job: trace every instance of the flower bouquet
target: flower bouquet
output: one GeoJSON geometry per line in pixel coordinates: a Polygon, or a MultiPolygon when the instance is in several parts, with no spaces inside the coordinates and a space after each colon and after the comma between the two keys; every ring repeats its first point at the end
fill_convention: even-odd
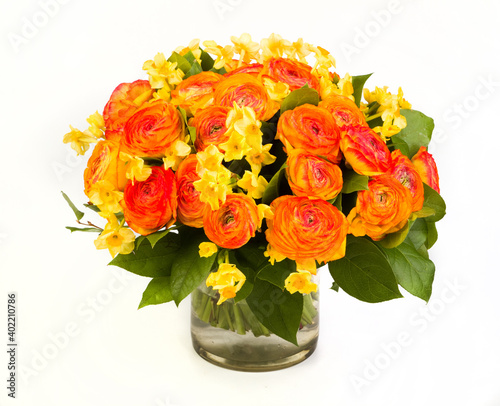
{"type": "MultiPolygon", "coordinates": [[[[439,193],[439,180],[435,162],[427,150],[434,124],[432,119],[410,107],[400,88],[394,95],[386,87],[370,90],[363,87],[370,75],[342,76],[333,71],[335,60],[327,50],[302,41],[290,42],[275,34],[257,44],[245,33],[226,46],[196,40],[172,53],[168,59],[161,52],[142,66],[149,78],[122,84],[115,88],[101,115],[97,112],[88,118],[89,128],[83,132],[72,127],[63,139],[82,155],[94,145],[84,173],[84,191],[90,202],[84,205],[104,219],[104,227],[82,221],[83,213],[64,195],[83,227],[67,227],[72,231],[97,232],[96,249],[108,249],[114,259],[109,263],[150,279],[138,308],[173,301],[178,304],[192,292],[193,317],[204,326],[246,337],[270,336],[299,347],[298,334],[314,326],[317,340],[317,268],[327,263],[334,291],[340,289],[360,300],[374,303],[402,297],[399,287],[428,302],[435,270],[427,252],[437,240],[436,222],[445,215],[445,204],[439,193]]],[[[281,345],[278,340],[271,351],[281,345]]]]}

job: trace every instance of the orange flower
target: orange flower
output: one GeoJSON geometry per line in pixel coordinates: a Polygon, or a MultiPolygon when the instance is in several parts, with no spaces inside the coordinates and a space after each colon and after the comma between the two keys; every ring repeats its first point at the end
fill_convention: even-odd
{"type": "Polygon", "coordinates": [[[333,94],[320,102],[318,106],[325,108],[331,113],[339,128],[342,130],[347,126],[367,126],[364,115],[352,100],[345,96],[333,94]]]}
{"type": "Polygon", "coordinates": [[[412,198],[412,213],[422,209],[424,200],[424,190],[421,178],[414,165],[409,158],[402,154],[400,150],[395,150],[391,153],[393,165],[391,172],[391,175],[410,191],[412,198]]]}
{"type": "Polygon", "coordinates": [[[422,146],[417,153],[413,156],[412,161],[421,177],[422,181],[439,193],[440,193],[439,181],[439,177],[437,167],[435,162],[431,154],[427,152],[426,147],[422,146]]]}
{"type": "Polygon", "coordinates": [[[124,134],[121,140],[124,151],[134,156],[145,157],[162,157],[170,146],[176,141],[183,138],[184,132],[184,122],[175,106],[160,99],[156,101],[149,103],[136,112],[127,122],[124,128],[124,134]]]}
{"type": "Polygon", "coordinates": [[[171,103],[185,109],[188,115],[195,115],[197,110],[205,108],[213,102],[213,89],[215,85],[223,79],[223,76],[214,72],[208,71],[191,76],[180,83],[171,93],[172,98],[171,103]]]}
{"type": "Polygon", "coordinates": [[[312,68],[305,63],[285,58],[272,58],[265,62],[262,72],[263,75],[267,75],[274,79],[274,80],[288,84],[292,91],[300,88],[306,85],[320,92],[320,86],[317,77],[312,74],[312,68]]]}
{"type": "Polygon", "coordinates": [[[285,111],[281,116],[278,122],[276,138],[282,141],[285,145],[288,154],[293,148],[304,149],[313,154],[324,156],[331,161],[335,163],[339,162],[340,158],[339,150],[340,132],[332,116],[326,109],[309,104],[304,104],[292,110],[285,111]]]}
{"type": "Polygon", "coordinates": [[[192,121],[191,125],[195,127],[196,131],[196,139],[194,145],[197,152],[202,151],[210,145],[218,146],[220,144],[227,142],[229,138],[229,134],[226,134],[227,129],[226,124],[227,115],[231,109],[229,107],[219,106],[210,106],[202,110],[198,111],[192,121]]]}
{"type": "Polygon", "coordinates": [[[175,176],[171,169],[166,170],[160,166],[153,166],[151,174],[148,179],[142,182],[128,182],[124,192],[124,197],[122,201],[123,212],[126,221],[131,229],[143,235],[147,235],[156,231],[165,226],[168,227],[175,222],[176,216],[177,202],[175,176]]]}
{"type": "Polygon", "coordinates": [[[106,129],[106,139],[111,139],[119,137],[127,121],[144,103],[152,98],[153,91],[147,80],[138,80],[131,83],[123,83],[116,87],[112,94],[103,111],[103,116],[106,129]]]}
{"type": "Polygon", "coordinates": [[[200,179],[196,170],[198,162],[196,154],[191,154],[184,160],[183,160],[175,174],[177,187],[177,218],[184,224],[191,227],[199,228],[203,227],[203,216],[205,208],[207,204],[200,201],[199,197],[200,193],[193,185],[194,182],[200,179]]]}
{"type": "Polygon", "coordinates": [[[243,194],[228,194],[224,203],[220,205],[220,209],[212,211],[207,207],[204,216],[204,229],[207,236],[214,243],[221,247],[231,249],[238,248],[246,244],[255,233],[260,223],[258,209],[253,199],[243,194]]]}
{"type": "Polygon", "coordinates": [[[90,199],[90,188],[97,182],[103,180],[108,180],[118,191],[123,191],[127,182],[125,166],[124,162],[119,159],[120,148],[118,143],[108,140],[104,140],[97,143],[87,163],[87,167],[84,172],[84,192],[90,199]]]}
{"type": "Polygon", "coordinates": [[[243,73],[239,73],[229,77],[219,83],[215,88],[214,99],[214,104],[232,108],[234,101],[240,107],[246,106],[251,108],[256,112],[256,119],[266,121],[273,117],[275,113],[279,110],[279,104],[271,99],[262,83],[250,74],[243,73]]]}
{"type": "Polygon", "coordinates": [[[396,179],[388,175],[381,175],[370,181],[368,185],[369,189],[358,192],[356,206],[352,209],[347,218],[350,225],[349,232],[355,236],[362,236],[367,235],[374,240],[381,240],[386,234],[398,231],[405,226],[412,211],[412,197],[410,191],[405,187],[396,179]]]}
{"type": "Polygon", "coordinates": [[[343,185],[342,172],[339,166],[306,151],[301,149],[294,149],[288,154],[287,166],[286,170],[289,184],[294,194],[298,196],[307,196],[320,198],[326,200],[334,199],[340,192],[343,185]]]}
{"type": "Polygon", "coordinates": [[[383,140],[371,129],[367,126],[356,126],[352,127],[348,127],[341,139],[340,146],[346,160],[356,173],[363,175],[374,176],[385,173],[390,170],[392,161],[390,152],[383,140]]]}
{"type": "Polygon", "coordinates": [[[250,64],[246,64],[240,67],[230,71],[223,75],[227,78],[236,74],[243,73],[249,74],[257,78],[262,70],[263,66],[262,64],[257,63],[254,63],[250,64]]]}
{"type": "Polygon", "coordinates": [[[346,218],[336,207],[322,199],[312,199],[307,197],[291,196],[281,196],[270,203],[275,215],[270,219],[266,219],[267,224],[266,237],[271,249],[295,261],[300,268],[304,269],[303,265],[315,260],[319,262],[327,262],[341,258],[345,255],[345,248],[348,225],[346,218]]]}

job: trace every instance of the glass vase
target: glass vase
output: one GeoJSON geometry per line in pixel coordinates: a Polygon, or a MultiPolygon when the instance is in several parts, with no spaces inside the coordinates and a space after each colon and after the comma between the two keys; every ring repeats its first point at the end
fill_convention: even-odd
{"type": "Polygon", "coordinates": [[[260,323],[246,302],[242,300],[236,303],[231,298],[217,306],[218,293],[202,284],[191,294],[191,331],[193,347],[202,358],[218,366],[230,369],[250,372],[269,371],[283,369],[304,361],[314,352],[317,344],[319,332],[319,292],[304,295],[304,303],[302,317],[297,336],[297,346],[270,332],[265,326],[260,323]]]}

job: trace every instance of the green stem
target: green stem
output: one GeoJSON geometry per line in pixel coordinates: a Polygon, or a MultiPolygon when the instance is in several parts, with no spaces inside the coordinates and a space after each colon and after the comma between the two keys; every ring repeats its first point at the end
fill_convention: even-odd
{"type": "Polygon", "coordinates": [[[246,332],[244,320],[241,311],[238,304],[234,303],[233,306],[234,313],[235,317],[236,331],[239,334],[244,335],[246,332]]]}

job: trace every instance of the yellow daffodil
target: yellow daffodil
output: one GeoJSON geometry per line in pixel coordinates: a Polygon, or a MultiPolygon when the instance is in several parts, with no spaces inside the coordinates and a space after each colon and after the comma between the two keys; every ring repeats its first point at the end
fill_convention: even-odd
{"type": "Polygon", "coordinates": [[[153,98],[156,100],[161,99],[167,101],[165,102],[170,102],[171,98],[171,89],[167,86],[165,86],[153,93],[153,98]]]}
{"type": "Polygon", "coordinates": [[[282,57],[286,52],[292,45],[289,41],[284,39],[279,35],[272,33],[269,38],[261,40],[262,57],[264,61],[271,58],[282,57]]]}
{"type": "Polygon", "coordinates": [[[147,166],[142,158],[135,156],[122,152],[119,153],[120,160],[124,162],[126,166],[126,178],[131,180],[133,185],[136,180],[140,182],[144,181],[148,179],[152,172],[151,167],[147,166]]]}
{"type": "Polygon", "coordinates": [[[207,171],[214,173],[218,172],[221,166],[222,161],[225,155],[221,153],[215,145],[210,145],[203,151],[201,151],[196,154],[198,159],[197,172],[200,177],[203,177],[204,173],[207,171]]]}
{"type": "Polygon", "coordinates": [[[335,67],[336,63],[335,59],[330,53],[330,52],[323,48],[318,46],[319,47],[313,47],[309,48],[315,53],[316,62],[313,68],[313,71],[317,71],[320,76],[329,76],[329,68],[335,67]]]}
{"type": "Polygon", "coordinates": [[[108,213],[119,213],[122,209],[120,202],[123,198],[123,192],[118,191],[115,187],[110,181],[106,180],[100,180],[93,184],[90,189],[89,196],[89,200],[99,208],[103,214],[108,213]]]}
{"type": "Polygon", "coordinates": [[[90,115],[87,119],[87,121],[90,125],[88,129],[88,130],[94,137],[98,139],[100,138],[104,138],[104,134],[105,126],[103,116],[96,111],[94,114],[90,115]]]}
{"type": "Polygon", "coordinates": [[[224,159],[227,163],[232,160],[238,160],[243,158],[251,149],[246,142],[245,137],[238,132],[234,130],[231,134],[229,139],[224,143],[220,144],[220,148],[224,150],[224,159]]]}
{"type": "Polygon", "coordinates": [[[118,254],[128,254],[132,252],[134,248],[135,235],[132,230],[129,229],[118,223],[116,216],[110,215],[108,218],[108,222],[99,236],[94,242],[96,249],[108,249],[112,257],[114,257],[118,254]]]}
{"type": "Polygon", "coordinates": [[[201,64],[201,52],[202,52],[199,46],[200,40],[198,39],[193,39],[188,45],[187,47],[180,46],[175,49],[176,50],[174,51],[183,56],[191,51],[197,61],[201,64]]]}
{"type": "Polygon", "coordinates": [[[267,180],[262,176],[258,176],[253,173],[249,171],[245,171],[244,175],[237,183],[238,186],[247,191],[247,195],[254,199],[258,199],[262,198],[264,192],[268,184],[267,180]]]}
{"type": "Polygon", "coordinates": [[[172,168],[175,172],[183,159],[191,153],[191,147],[186,143],[178,139],[175,143],[168,148],[163,159],[165,169],[172,168]]]}
{"type": "Polygon", "coordinates": [[[239,67],[243,63],[248,63],[252,60],[258,60],[260,48],[259,43],[252,41],[251,36],[247,33],[243,33],[239,38],[235,36],[231,36],[231,40],[235,46],[233,48],[235,53],[240,55],[239,62],[239,67]]]}
{"type": "Polygon", "coordinates": [[[269,165],[275,162],[276,157],[269,153],[269,151],[273,144],[267,144],[262,146],[258,149],[253,149],[246,155],[246,159],[252,168],[252,172],[256,173],[256,174],[260,173],[261,168],[265,165],[269,165]]]}
{"type": "Polygon", "coordinates": [[[71,144],[71,148],[76,151],[78,155],[84,155],[89,148],[91,143],[97,143],[98,141],[96,137],[92,133],[87,130],[83,132],[75,128],[70,125],[71,131],[64,135],[63,142],[71,144]]]}
{"type": "Polygon", "coordinates": [[[300,61],[304,63],[306,62],[306,57],[312,52],[311,50],[312,46],[309,44],[304,42],[302,38],[299,38],[297,41],[292,43],[290,47],[285,50],[288,57],[293,59],[297,58],[300,61]]]}
{"type": "Polygon", "coordinates": [[[285,288],[292,294],[298,292],[302,294],[309,294],[317,291],[317,284],[311,282],[311,273],[307,271],[300,271],[292,273],[285,279],[285,288]]]}
{"type": "Polygon", "coordinates": [[[199,246],[199,256],[202,257],[209,257],[216,253],[218,250],[217,245],[211,242],[201,242],[199,246]]]}
{"type": "Polygon", "coordinates": [[[229,45],[224,47],[217,45],[215,41],[211,40],[205,41],[203,43],[206,52],[216,56],[216,60],[214,62],[214,69],[220,69],[224,67],[228,68],[233,59],[234,51],[233,46],[229,45]]]}
{"type": "Polygon", "coordinates": [[[192,183],[196,190],[200,192],[199,198],[201,202],[209,204],[212,210],[217,210],[220,206],[220,202],[225,202],[227,194],[231,193],[232,189],[228,183],[228,176],[226,173],[227,169],[220,171],[221,175],[215,172],[204,171],[202,178],[192,183]]]}
{"type": "Polygon", "coordinates": [[[269,261],[273,266],[275,262],[280,262],[285,259],[286,259],[286,256],[277,251],[269,244],[268,243],[267,249],[264,253],[264,256],[269,258],[269,261]]]}
{"type": "Polygon", "coordinates": [[[263,80],[264,85],[271,99],[278,102],[282,102],[284,98],[290,94],[290,89],[288,84],[282,82],[278,82],[273,80],[269,77],[264,77],[263,80]]]}
{"type": "Polygon", "coordinates": [[[183,71],[177,68],[177,63],[168,61],[166,59],[163,53],[158,53],[153,60],[149,60],[144,63],[143,68],[148,74],[150,83],[152,88],[155,89],[163,88],[167,85],[173,87],[181,82],[184,75],[183,71]]]}
{"type": "Polygon", "coordinates": [[[219,305],[228,299],[234,298],[236,294],[243,286],[246,280],[245,276],[234,264],[222,263],[216,272],[211,273],[207,278],[206,283],[207,287],[211,287],[219,292],[220,297],[217,304],[219,305]]]}
{"type": "Polygon", "coordinates": [[[270,206],[269,206],[265,204],[260,204],[256,207],[258,208],[258,212],[260,223],[261,224],[264,219],[272,219],[274,216],[274,214],[270,206]]]}
{"type": "Polygon", "coordinates": [[[352,83],[352,78],[347,72],[344,77],[344,78],[340,79],[338,83],[337,84],[338,90],[339,88],[340,95],[349,97],[350,98],[354,101],[354,97],[352,96],[354,92],[353,86],[352,83]]]}

